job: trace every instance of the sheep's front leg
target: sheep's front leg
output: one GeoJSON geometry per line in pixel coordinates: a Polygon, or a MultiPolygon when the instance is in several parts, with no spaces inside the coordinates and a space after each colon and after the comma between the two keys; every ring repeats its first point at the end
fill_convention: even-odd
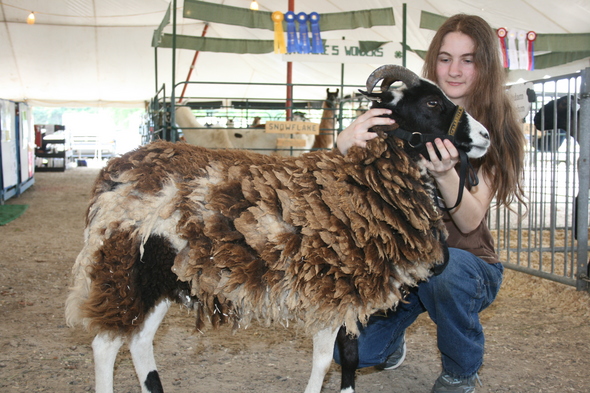
{"type": "Polygon", "coordinates": [[[333,329],[327,328],[316,333],[313,338],[313,361],[311,374],[306,388],[305,393],[320,393],[324,378],[332,362],[335,340],[339,329],[333,329]]]}
{"type": "Polygon", "coordinates": [[[141,385],[143,393],[163,393],[163,390],[157,369],[153,349],[153,339],[162,321],[170,307],[170,301],[166,299],[156,305],[152,311],[145,320],[143,326],[131,338],[129,346],[138,379],[141,385]]]}
{"type": "Polygon", "coordinates": [[[107,333],[100,333],[94,337],[92,344],[95,368],[95,389],[96,393],[113,393],[113,378],[114,366],[117,355],[120,348],[124,342],[123,338],[119,336],[112,336],[107,333]]]}

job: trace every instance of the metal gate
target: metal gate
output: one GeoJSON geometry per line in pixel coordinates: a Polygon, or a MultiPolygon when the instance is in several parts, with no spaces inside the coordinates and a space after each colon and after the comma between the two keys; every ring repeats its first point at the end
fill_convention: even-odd
{"type": "Polygon", "coordinates": [[[489,225],[495,237],[497,250],[506,267],[573,286],[580,290],[589,290],[588,225],[588,191],[590,180],[590,110],[589,83],[590,67],[579,73],[531,82],[527,91],[531,108],[524,119],[523,128],[527,140],[524,181],[526,195],[528,199],[526,207],[516,202],[510,209],[492,207],[489,217],[489,225]]]}

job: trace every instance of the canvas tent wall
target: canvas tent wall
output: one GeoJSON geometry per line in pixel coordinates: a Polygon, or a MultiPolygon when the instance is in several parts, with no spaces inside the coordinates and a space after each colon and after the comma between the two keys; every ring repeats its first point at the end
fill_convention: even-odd
{"type": "MultiPolygon", "coordinates": [[[[107,0],[3,0],[0,4],[0,91],[0,97],[35,105],[80,106],[143,106],[155,92],[154,50],[151,45],[153,33],[161,23],[169,4],[169,0],[134,0],[122,2],[107,0]],[[27,26],[25,19],[32,10],[36,12],[36,24],[27,26]]],[[[437,1],[418,0],[407,3],[407,45],[415,51],[425,50],[433,34],[431,28],[422,27],[422,12],[445,17],[461,12],[482,15],[494,27],[516,28],[535,31],[540,34],[580,35],[581,47],[567,49],[570,53],[588,51],[590,8],[588,1],[568,0],[557,3],[548,0],[528,1],[515,0],[481,1],[437,1]]],[[[284,83],[286,79],[286,66],[282,58],[272,53],[236,55],[232,53],[201,52],[193,76],[194,80],[207,81],[271,82],[284,83]]],[[[308,0],[295,0],[295,10],[322,14],[374,9],[392,8],[396,25],[328,31],[323,35],[325,39],[390,42],[398,46],[402,39],[402,15],[403,1],[382,0],[323,2],[308,0]]],[[[238,26],[183,17],[184,2],[177,1],[178,35],[200,36],[205,24],[209,23],[207,38],[269,40],[274,37],[271,30],[238,26]]],[[[340,64],[298,62],[293,65],[293,81],[297,83],[331,84],[340,83],[340,64]]],[[[582,59],[539,71],[510,72],[514,82],[522,77],[529,80],[569,73],[588,67],[588,55],[582,59]]],[[[344,84],[358,85],[377,66],[387,62],[401,63],[395,56],[391,59],[377,59],[373,62],[347,65],[344,84]]],[[[189,69],[194,54],[193,50],[179,50],[175,71],[181,80],[189,69]]],[[[261,12],[287,11],[287,0],[259,0],[261,12]]],[[[161,61],[158,67],[158,80],[170,84],[171,64],[161,61]]],[[[208,0],[209,4],[248,8],[249,0],[208,0]]],[[[409,53],[407,66],[420,73],[421,60],[417,53],[409,53]]],[[[169,58],[170,49],[159,49],[158,59],[169,58]]],[[[247,88],[236,93],[246,97],[253,92],[247,88]]],[[[171,26],[167,26],[163,33],[170,33],[171,26]]],[[[212,90],[202,94],[219,94],[212,90]]]]}

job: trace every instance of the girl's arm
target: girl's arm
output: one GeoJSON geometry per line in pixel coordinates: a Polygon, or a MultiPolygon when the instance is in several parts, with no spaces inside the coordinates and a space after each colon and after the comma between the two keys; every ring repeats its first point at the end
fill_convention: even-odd
{"type": "MultiPolygon", "coordinates": [[[[435,144],[441,155],[440,160],[435,152],[432,143],[427,143],[427,148],[430,157],[430,161],[423,159],[423,163],[435,180],[439,191],[447,206],[453,206],[456,202],[459,191],[459,187],[460,179],[455,167],[459,160],[459,154],[455,146],[448,140],[435,139],[435,144]]],[[[489,179],[478,171],[479,184],[471,188],[471,190],[464,190],[462,200],[459,206],[449,212],[452,219],[461,232],[465,233],[469,233],[477,228],[483,219],[491,203],[493,196],[489,184],[489,179]]]]}

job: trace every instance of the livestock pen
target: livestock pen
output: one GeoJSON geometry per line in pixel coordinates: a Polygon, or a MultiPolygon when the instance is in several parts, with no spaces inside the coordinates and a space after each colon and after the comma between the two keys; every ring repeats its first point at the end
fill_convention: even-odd
{"type": "Polygon", "coordinates": [[[574,286],[579,290],[588,290],[588,195],[590,164],[589,160],[590,140],[590,100],[588,96],[588,73],[590,69],[583,72],[530,82],[530,108],[523,120],[523,130],[527,139],[525,162],[524,187],[528,200],[527,207],[514,203],[512,210],[491,208],[489,223],[496,237],[496,247],[506,266],[513,269],[574,286]],[[564,103],[563,113],[558,113],[558,107],[546,104],[561,98],[564,103]],[[538,125],[541,118],[547,123],[546,127],[538,125]]]}
{"type": "MultiPolygon", "coordinates": [[[[235,132],[257,128],[264,134],[264,124],[269,121],[308,121],[319,125],[319,135],[328,136],[332,139],[355,118],[358,114],[369,106],[369,100],[357,92],[359,88],[365,89],[364,85],[324,85],[302,84],[260,83],[196,82],[178,82],[174,88],[178,88],[183,85],[216,86],[220,94],[216,96],[183,97],[181,101],[167,97],[165,84],[161,87],[148,106],[142,133],[144,142],[159,139],[175,141],[183,138],[188,131],[209,130],[231,130],[235,132]],[[253,90],[257,91],[258,95],[247,98],[225,96],[224,92],[231,91],[231,85],[250,85],[253,90]],[[179,124],[176,111],[180,107],[188,107],[199,124],[188,127],[179,124]],[[288,88],[298,97],[288,100],[276,96],[288,88]],[[326,99],[309,98],[324,94],[326,99]],[[344,96],[344,91],[353,93],[344,96]],[[270,94],[259,93],[269,91],[270,94]]],[[[298,152],[305,150],[301,146],[275,146],[274,151],[298,152]]],[[[256,146],[249,146],[248,149],[256,151],[267,150],[256,146]]],[[[331,148],[331,145],[313,147],[316,148],[331,148]]]]}

